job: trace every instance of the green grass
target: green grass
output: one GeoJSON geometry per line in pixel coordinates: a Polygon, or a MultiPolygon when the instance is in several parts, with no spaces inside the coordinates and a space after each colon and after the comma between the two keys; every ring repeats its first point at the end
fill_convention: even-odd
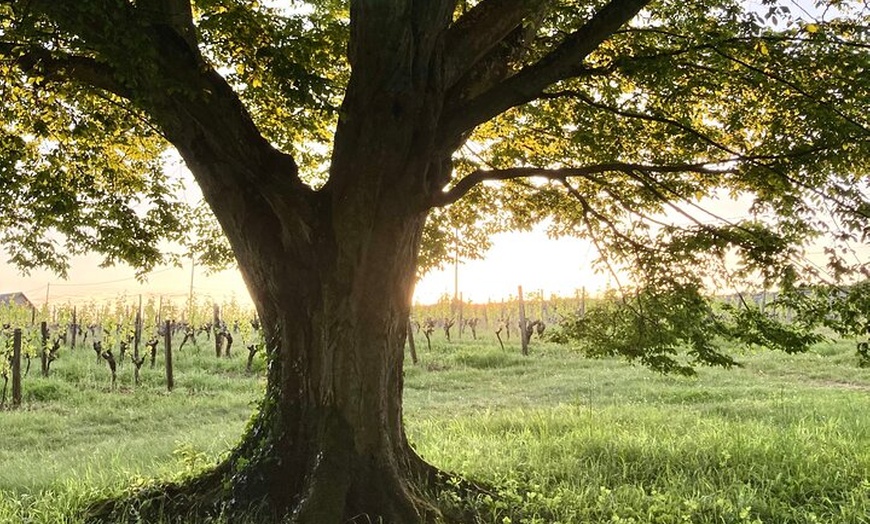
{"type": "Polygon", "coordinates": [[[160,358],[153,370],[146,361],[141,371],[141,385],[134,386],[132,365],[128,362],[120,364],[116,385],[113,389],[107,364],[103,360],[97,364],[94,352],[84,347],[65,351],[52,366],[50,378],[41,378],[38,360],[32,363],[30,373],[23,381],[23,406],[20,410],[0,412],[0,522],[66,522],[63,516],[75,514],[74,509],[97,494],[122,489],[147,478],[172,476],[213,462],[237,441],[263,389],[263,381],[257,376],[244,375],[245,356],[239,354],[230,359],[217,360],[203,339],[202,349],[186,347],[174,354],[175,388],[170,394],[165,387],[163,362],[160,358]]]}
{"type": "MultiPolygon", "coordinates": [[[[696,378],[666,377],[616,361],[586,359],[562,347],[533,342],[531,357],[521,357],[513,339],[503,352],[494,340],[447,342],[436,336],[431,351],[417,344],[422,363],[406,366],[406,421],[409,437],[423,457],[441,467],[494,487],[493,495],[458,501],[450,492],[442,494],[444,504],[474,507],[483,523],[627,522],[644,523],[870,523],[870,370],[855,367],[854,347],[850,342],[826,343],[801,356],[752,350],[739,355],[746,367],[730,370],[702,369],[696,378]]],[[[94,494],[121,489],[154,476],[165,477],[196,469],[214,460],[237,440],[263,387],[262,378],[244,375],[244,355],[217,361],[204,341],[202,350],[186,350],[176,357],[176,389],[170,395],[163,390],[160,370],[144,370],[142,385],[134,390],[129,368],[122,368],[117,389],[111,391],[104,363],[98,367],[91,352],[66,353],[53,367],[53,377],[25,379],[25,406],[20,412],[0,412],[0,522],[62,522],[94,494]]]]}

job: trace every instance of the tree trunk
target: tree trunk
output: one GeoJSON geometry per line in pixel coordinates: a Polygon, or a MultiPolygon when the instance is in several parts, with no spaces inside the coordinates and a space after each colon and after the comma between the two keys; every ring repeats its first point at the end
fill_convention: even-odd
{"type": "MultiPolygon", "coordinates": [[[[153,495],[186,511],[201,496],[201,507],[242,509],[259,502],[274,517],[300,523],[380,522],[402,524],[431,521],[437,512],[426,497],[439,475],[410,448],[402,423],[403,352],[421,236],[432,191],[440,191],[448,179],[450,151],[436,150],[436,135],[444,93],[440,75],[419,66],[433,61],[441,33],[424,27],[446,27],[453,13],[449,3],[395,5],[381,2],[352,3],[356,22],[349,60],[354,69],[340,113],[327,185],[315,191],[300,181],[294,161],[265,142],[229,85],[214,71],[205,68],[199,76],[186,78],[203,100],[155,100],[149,110],[191,169],[231,244],[262,323],[268,366],[268,389],[257,415],[238,448],[211,474],[153,495]],[[396,17],[415,18],[416,32],[394,21],[396,17]]],[[[185,65],[169,63],[167,75],[185,65]]]]}
{"type": "MultiPolygon", "coordinates": [[[[239,446],[218,469],[184,486],[162,490],[161,497],[176,500],[180,508],[170,509],[161,501],[165,512],[214,511],[216,507],[233,512],[261,506],[274,520],[317,524],[379,522],[403,524],[432,521],[439,512],[427,499],[438,472],[419,458],[407,442],[402,422],[403,353],[416,268],[416,258],[426,212],[405,213],[383,201],[383,212],[354,231],[350,222],[338,224],[333,214],[322,214],[305,253],[299,244],[289,244],[283,258],[240,259],[241,268],[262,322],[268,365],[268,388],[257,415],[239,446]],[[202,510],[191,509],[202,496],[202,510]]],[[[273,229],[246,229],[246,237],[251,244],[274,246],[273,229]]],[[[117,518],[117,506],[108,512],[117,518]]]]}
{"type": "MultiPolygon", "coordinates": [[[[427,210],[410,196],[403,180],[420,180],[417,171],[433,169],[429,154],[414,156],[412,143],[400,148],[382,146],[385,132],[376,136],[365,129],[391,129],[386,123],[369,123],[356,130],[339,129],[345,141],[337,141],[330,185],[318,192],[276,191],[269,185],[228,194],[221,182],[230,178],[209,173],[236,168],[244,172],[251,163],[230,164],[179,147],[193,173],[208,173],[200,183],[206,198],[224,203],[217,215],[229,238],[262,323],[268,366],[268,388],[256,418],[240,445],[212,474],[161,495],[164,499],[175,498],[183,513],[193,506],[190,496],[212,498],[205,506],[232,504],[237,511],[261,503],[273,517],[300,523],[380,522],[406,524],[427,521],[438,511],[426,500],[436,478],[436,470],[421,460],[408,444],[402,423],[403,351],[416,272],[416,260],[427,210]]],[[[250,154],[267,160],[262,169],[274,170],[273,180],[279,180],[292,166],[280,152],[250,154]]],[[[396,135],[408,136],[408,129],[393,125],[396,135]]],[[[187,136],[175,141],[184,144],[187,136]]]]}
{"type": "MultiPolygon", "coordinates": [[[[265,329],[269,363],[269,389],[255,424],[236,454],[245,467],[234,472],[235,488],[251,496],[239,497],[242,501],[266,492],[271,506],[281,513],[292,514],[295,522],[328,523],[355,519],[361,522],[378,521],[405,523],[419,522],[427,510],[414,486],[426,469],[407,444],[402,425],[402,364],[417,246],[423,221],[422,215],[410,220],[388,220],[369,235],[369,248],[352,264],[341,255],[332,263],[291,269],[297,275],[289,282],[286,277],[287,266],[276,268],[270,286],[279,288],[283,299],[275,302],[267,291],[251,288],[265,329]]],[[[325,250],[336,252],[333,245],[325,250]]]]}

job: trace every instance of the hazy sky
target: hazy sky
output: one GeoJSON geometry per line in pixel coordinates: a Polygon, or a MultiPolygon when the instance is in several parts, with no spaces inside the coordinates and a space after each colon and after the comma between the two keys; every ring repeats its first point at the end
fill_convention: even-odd
{"type": "MultiPolygon", "coordinates": [[[[459,288],[465,300],[480,303],[516,295],[519,284],[528,292],[543,291],[547,297],[552,293],[573,297],[575,290],[585,286],[590,293],[605,286],[607,277],[594,274],[590,266],[594,253],[584,241],[573,239],[551,240],[541,229],[527,233],[513,233],[497,235],[486,259],[461,263],[459,267],[459,288]]],[[[104,269],[99,267],[100,258],[96,256],[75,258],[66,282],[47,271],[33,271],[25,277],[4,261],[0,265],[0,293],[22,291],[37,305],[44,303],[47,295],[50,303],[60,303],[112,299],[121,294],[170,297],[180,303],[187,299],[191,282],[191,268],[189,264],[181,268],[161,267],[148,276],[146,283],[137,282],[133,269],[122,266],[104,269]]],[[[227,271],[208,276],[203,269],[195,269],[193,279],[194,293],[203,300],[207,297],[220,302],[229,301],[234,295],[240,302],[247,299],[247,291],[237,271],[227,271]]],[[[452,265],[444,270],[430,273],[418,285],[414,300],[420,303],[434,303],[443,293],[452,296],[454,288],[454,269],[452,265]]]]}
{"type": "MultiPolygon", "coordinates": [[[[573,297],[575,290],[585,286],[590,293],[605,286],[607,278],[593,273],[590,266],[594,253],[586,242],[575,239],[551,240],[540,228],[528,233],[506,233],[494,237],[494,243],[485,260],[463,262],[459,268],[459,287],[465,300],[480,303],[516,295],[518,284],[530,291],[542,291],[548,296],[553,293],[573,297]]],[[[137,282],[134,269],[124,266],[100,268],[100,256],[74,257],[66,282],[48,271],[31,271],[29,275],[23,275],[14,267],[8,264],[0,251],[0,293],[22,291],[37,305],[44,304],[47,295],[49,303],[114,300],[119,294],[168,297],[180,303],[187,299],[191,283],[191,268],[189,263],[182,268],[158,267],[143,283],[137,282]]],[[[203,300],[227,301],[234,297],[241,302],[248,300],[248,294],[239,272],[232,270],[210,275],[198,267],[193,274],[193,292],[203,300]]],[[[452,265],[444,270],[430,273],[418,283],[414,301],[433,304],[443,294],[454,295],[454,270],[452,265]]],[[[169,150],[164,159],[168,174],[181,180],[186,187],[180,197],[191,205],[201,200],[201,193],[177,153],[169,150]]]]}
{"type": "MultiPolygon", "coordinates": [[[[459,290],[467,302],[481,303],[509,298],[517,295],[517,286],[522,285],[525,293],[542,292],[548,297],[552,294],[573,297],[578,289],[585,288],[591,296],[614,284],[609,276],[596,273],[591,266],[596,253],[586,241],[569,238],[555,240],[548,238],[541,225],[530,233],[504,233],[493,237],[493,246],[483,260],[462,262],[458,271],[459,290]]],[[[180,268],[160,267],[150,274],[145,282],[137,281],[134,271],[128,267],[99,268],[100,258],[96,256],[74,258],[66,282],[48,271],[34,271],[25,276],[4,261],[0,262],[0,293],[23,291],[37,306],[45,303],[47,297],[49,304],[75,303],[115,299],[120,295],[167,298],[180,305],[186,302],[191,287],[191,267],[189,263],[180,268]]],[[[241,303],[249,303],[247,291],[237,270],[231,270],[210,275],[202,268],[195,268],[193,275],[193,290],[199,301],[225,303],[234,298],[241,303]]],[[[443,294],[452,297],[454,290],[454,269],[452,264],[442,270],[429,273],[417,284],[414,301],[423,304],[435,303],[443,294]]],[[[736,200],[724,198],[705,202],[704,207],[730,220],[747,217],[748,199],[736,200]]],[[[870,257],[870,245],[855,246],[858,258],[866,260],[870,257]]],[[[808,256],[823,265],[821,245],[812,248],[808,256]]],[[[702,213],[693,213],[702,218],[710,218],[702,213]]],[[[670,217],[678,223],[682,216],[670,217]]],[[[189,199],[198,197],[193,191],[189,199]]]]}

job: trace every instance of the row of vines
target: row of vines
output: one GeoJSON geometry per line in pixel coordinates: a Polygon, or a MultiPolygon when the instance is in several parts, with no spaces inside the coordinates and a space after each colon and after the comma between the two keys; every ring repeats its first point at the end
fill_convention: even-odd
{"type": "Polygon", "coordinates": [[[22,380],[31,375],[51,376],[53,362],[63,357],[65,353],[93,351],[95,365],[104,366],[111,378],[111,387],[115,388],[121,366],[130,366],[132,386],[139,386],[141,368],[145,366],[152,368],[165,367],[165,382],[168,389],[173,388],[172,352],[193,348],[199,352],[203,344],[213,346],[216,358],[232,358],[234,350],[247,352],[245,370],[250,373],[256,357],[262,354],[263,344],[258,322],[253,311],[233,301],[222,304],[193,300],[181,306],[171,301],[158,298],[147,299],[119,296],[114,301],[44,306],[40,309],[14,304],[0,304],[0,407],[19,405],[22,380]],[[6,398],[11,386],[11,399],[6,398]]]}

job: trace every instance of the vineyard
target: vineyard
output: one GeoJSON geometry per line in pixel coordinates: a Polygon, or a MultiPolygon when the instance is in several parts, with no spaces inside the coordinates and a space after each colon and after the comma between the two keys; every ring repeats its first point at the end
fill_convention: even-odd
{"type": "MultiPolygon", "coordinates": [[[[870,505],[867,410],[870,370],[855,365],[853,343],[834,337],[803,355],[731,348],[746,365],[740,370],[707,370],[694,379],[665,376],[606,357],[591,361],[571,346],[552,342],[567,320],[605,305],[602,297],[558,297],[520,290],[506,301],[477,304],[444,298],[434,304],[414,306],[410,320],[405,371],[409,436],[421,453],[450,470],[495,486],[498,497],[464,500],[448,492],[443,502],[473,507],[482,518],[474,522],[582,522],[593,521],[677,523],[839,522],[865,524],[870,505]]],[[[180,479],[207,469],[235,445],[264,391],[266,359],[260,326],[254,312],[233,302],[217,304],[201,299],[183,303],[121,296],[110,302],[37,308],[2,306],[2,417],[0,421],[0,522],[74,522],[95,496],[148,485],[156,479],[180,479]]]]}
{"type": "Polygon", "coordinates": [[[0,339],[0,378],[2,382],[1,407],[21,405],[24,386],[27,378],[36,374],[46,378],[52,375],[54,361],[82,360],[82,354],[90,354],[93,370],[104,370],[106,383],[112,389],[136,388],[143,380],[162,381],[168,391],[174,387],[172,353],[210,351],[215,358],[239,363],[245,372],[253,373],[262,360],[262,338],[255,313],[232,302],[220,305],[190,301],[182,308],[172,302],[151,298],[146,301],[121,296],[111,302],[36,308],[12,304],[0,305],[0,324],[2,328],[0,339]]]}
{"type": "MultiPolygon", "coordinates": [[[[495,487],[493,496],[464,500],[445,492],[445,503],[475,507],[481,524],[510,522],[532,524],[589,522],[712,523],[866,523],[870,505],[869,370],[854,366],[854,346],[838,340],[819,344],[808,353],[792,355],[766,351],[737,352],[745,367],[732,370],[709,369],[694,378],[665,376],[609,358],[592,360],[534,334],[528,356],[522,356],[517,324],[502,327],[503,350],[498,342],[499,321],[519,315],[519,300],[488,304],[461,304],[463,320],[480,319],[459,330],[459,305],[443,299],[439,304],[416,308],[413,318],[422,328],[411,330],[420,342],[428,319],[435,323],[430,347],[418,344],[420,364],[405,363],[405,393],[408,434],[416,449],[439,466],[495,487]],[[444,322],[454,320],[448,341],[444,322]]],[[[119,302],[75,309],[76,318],[102,327],[77,331],[75,346],[62,321],[71,321],[73,310],[41,311],[6,311],[8,320],[17,322],[33,366],[23,380],[21,409],[0,412],[0,523],[81,523],[77,516],[94,498],[148,485],[156,479],[180,479],[207,469],[237,443],[264,389],[265,358],[257,352],[248,373],[245,346],[259,341],[250,311],[219,304],[221,325],[234,338],[230,353],[217,356],[214,334],[214,304],[197,304],[192,339],[185,341],[187,329],[172,328],[171,345],[175,368],[175,389],[167,391],[163,339],[159,343],[154,367],[146,360],[136,385],[133,345],[120,357],[125,330],[110,330],[118,325],[135,330],[138,300],[119,302]],[[47,377],[40,370],[41,322],[49,327],[48,351],[61,342],[47,377]],[[107,360],[93,351],[94,336],[117,358],[117,378],[113,384],[107,360]]],[[[143,303],[141,356],[150,357],[148,339],[161,338],[160,325],[181,325],[188,311],[165,303],[161,317],[159,301],[151,307],[143,303]]],[[[578,306],[574,299],[541,300],[533,293],[523,298],[527,320],[553,322],[578,306]]],[[[557,327],[547,322],[545,335],[557,327]]]]}
{"type": "MultiPolygon", "coordinates": [[[[15,407],[22,402],[22,380],[34,375],[50,376],[55,361],[81,352],[90,355],[94,369],[102,369],[111,388],[135,388],[143,380],[160,380],[168,391],[174,387],[173,354],[188,352],[211,354],[214,358],[237,364],[241,372],[252,373],[262,365],[265,355],[261,326],[255,312],[233,300],[220,304],[192,296],[183,303],[157,297],[142,298],[120,295],[111,301],[36,307],[11,303],[0,304],[0,379],[2,383],[0,407],[15,407]]],[[[615,302],[613,297],[589,297],[584,290],[578,290],[573,297],[546,296],[542,290],[524,293],[520,286],[516,294],[497,302],[475,303],[444,296],[434,304],[413,306],[409,323],[408,348],[412,364],[418,362],[417,344],[423,344],[431,352],[435,338],[445,341],[493,339],[504,352],[511,343],[527,356],[532,338],[556,337],[561,343],[569,341],[559,334],[559,328],[580,318],[587,318],[586,313],[615,302]]],[[[791,311],[776,307],[776,295],[761,294],[725,297],[719,301],[726,309],[739,302],[764,316],[790,322],[791,311]]],[[[822,337],[810,333],[809,342],[820,341],[822,337]]]]}
{"type": "MultiPolygon", "coordinates": [[[[264,359],[261,330],[255,313],[233,301],[221,305],[195,299],[182,304],[153,297],[144,300],[121,295],[112,301],[57,305],[40,309],[14,304],[0,304],[0,379],[2,383],[0,407],[13,407],[21,404],[23,383],[32,376],[50,377],[56,361],[83,359],[82,354],[90,355],[91,367],[89,373],[104,373],[106,387],[124,389],[139,387],[142,381],[161,382],[168,391],[174,387],[172,355],[186,352],[207,353],[237,365],[241,371],[252,373],[261,368],[264,359]]],[[[428,322],[434,327],[435,323],[450,337],[451,318],[459,311],[458,336],[477,336],[477,328],[488,329],[499,323],[506,327],[505,338],[511,338],[511,318],[516,318],[516,301],[485,306],[471,305],[459,306],[447,300],[432,306],[421,306],[413,323],[417,327],[428,322]]],[[[547,305],[538,309],[542,315],[548,315],[547,305]]]]}

